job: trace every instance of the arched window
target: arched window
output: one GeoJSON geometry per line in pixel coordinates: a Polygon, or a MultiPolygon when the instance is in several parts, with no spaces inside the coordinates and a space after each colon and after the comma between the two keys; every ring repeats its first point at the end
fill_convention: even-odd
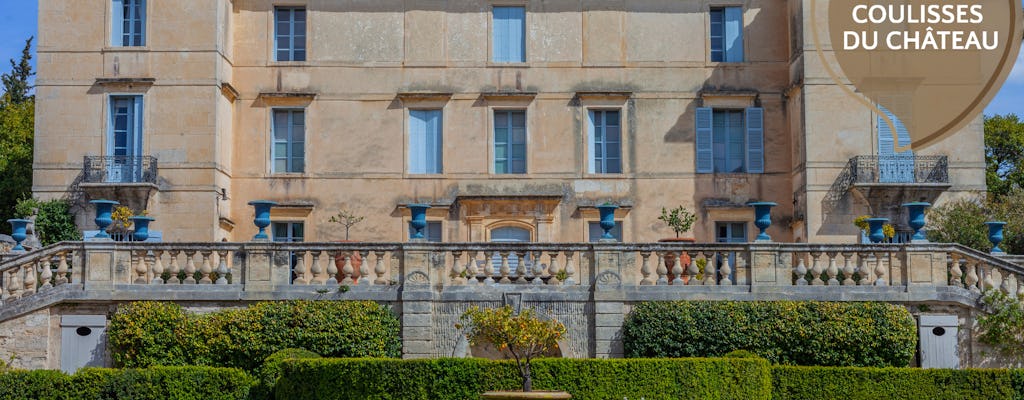
{"type": "MultiPolygon", "coordinates": [[[[508,243],[525,242],[531,242],[532,232],[528,229],[516,226],[504,226],[495,228],[490,231],[490,242],[504,242],[508,243]]],[[[515,279],[520,262],[517,254],[508,254],[508,260],[511,279],[515,279]]],[[[501,254],[493,254],[492,259],[493,272],[495,276],[500,276],[501,254]]],[[[528,254],[523,264],[528,267],[532,265],[528,254]]]]}

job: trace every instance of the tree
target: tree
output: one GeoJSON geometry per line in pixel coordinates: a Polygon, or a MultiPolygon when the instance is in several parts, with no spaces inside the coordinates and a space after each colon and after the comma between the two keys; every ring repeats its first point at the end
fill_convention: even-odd
{"type": "Polygon", "coordinates": [[[988,239],[988,229],[984,222],[989,221],[1002,221],[1007,222],[1004,232],[1004,240],[1000,247],[1012,254],[1024,254],[1024,189],[1016,189],[1000,197],[991,196],[987,199],[980,196],[972,198],[963,198],[951,201],[929,210],[927,216],[927,233],[929,241],[943,243],[958,243],[985,252],[991,251],[992,245],[988,239]]]}
{"type": "Polygon", "coordinates": [[[38,213],[35,222],[35,232],[42,245],[45,246],[63,241],[76,241],[82,239],[82,233],[78,230],[71,212],[71,205],[69,201],[64,199],[58,199],[43,201],[32,198],[27,198],[18,202],[16,206],[16,214],[20,217],[31,215],[34,208],[38,213]]]}
{"type": "MultiPolygon", "coordinates": [[[[506,306],[496,309],[482,309],[473,306],[461,316],[461,320],[469,322],[467,337],[471,344],[486,342],[493,344],[501,351],[508,352],[515,360],[522,379],[524,392],[532,391],[531,363],[534,358],[544,355],[547,351],[558,347],[557,341],[565,334],[566,328],[559,321],[540,319],[532,308],[525,308],[516,316],[511,306],[506,306]]],[[[461,323],[457,328],[462,329],[461,323]]]]}
{"type": "Polygon", "coordinates": [[[20,61],[16,63],[12,58],[10,62],[12,68],[11,72],[0,75],[0,81],[2,81],[5,96],[8,101],[15,104],[19,104],[34,100],[34,96],[30,94],[32,87],[29,82],[30,78],[35,75],[30,64],[32,40],[35,38],[31,37],[26,40],[20,61]]]}
{"type": "Polygon", "coordinates": [[[1024,123],[1016,114],[985,116],[984,125],[986,168],[986,179],[990,194],[998,197],[1006,195],[1015,189],[1024,188],[1024,123]]]}
{"type": "MultiPolygon", "coordinates": [[[[34,74],[29,63],[32,38],[28,38],[19,63],[11,60],[12,72],[0,75],[4,90],[4,94],[0,98],[0,178],[0,214],[0,218],[5,219],[24,216],[15,214],[15,208],[17,201],[31,196],[33,151],[34,117],[34,96],[30,95],[29,78],[34,74]]],[[[9,232],[10,227],[5,224],[0,224],[0,231],[9,232]]]]}

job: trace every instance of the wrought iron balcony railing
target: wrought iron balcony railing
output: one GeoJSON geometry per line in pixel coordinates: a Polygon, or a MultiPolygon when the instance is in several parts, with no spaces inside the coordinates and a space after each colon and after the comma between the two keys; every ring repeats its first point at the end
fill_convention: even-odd
{"type": "Polygon", "coordinates": [[[157,176],[157,158],[150,156],[84,156],[84,182],[89,183],[155,183],[157,176]]]}
{"type": "Polygon", "coordinates": [[[933,183],[938,184],[949,183],[948,166],[948,156],[936,155],[923,156],[919,155],[890,155],[888,156],[857,156],[850,159],[848,167],[853,183],[933,183]]]}

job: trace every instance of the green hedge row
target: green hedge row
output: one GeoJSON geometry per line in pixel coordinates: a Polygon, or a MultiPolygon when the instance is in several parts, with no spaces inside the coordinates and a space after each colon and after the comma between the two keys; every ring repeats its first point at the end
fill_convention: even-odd
{"type": "MultiPolygon", "coordinates": [[[[572,393],[574,400],[639,399],[769,399],[771,382],[768,362],[762,359],[724,358],[720,359],[639,359],[632,360],[554,359],[537,360],[532,367],[534,390],[563,390],[572,393]]],[[[513,362],[475,359],[394,360],[378,359],[303,359],[286,361],[276,389],[276,399],[355,399],[452,400],[475,399],[485,390],[521,389],[521,381],[513,362]]]]}
{"type": "Polygon", "coordinates": [[[638,304],[627,317],[623,326],[623,344],[626,357],[717,357],[734,350],[748,350],[776,364],[799,365],[885,367],[906,367],[916,351],[917,334],[913,318],[905,308],[885,303],[764,301],[760,302],[680,301],[676,302],[650,302],[638,304]]]}
{"type": "Polygon", "coordinates": [[[288,348],[301,348],[331,357],[401,357],[400,322],[388,307],[369,301],[285,301],[258,303],[247,308],[231,309],[205,314],[191,314],[175,304],[167,302],[143,302],[131,303],[118,309],[111,319],[108,335],[113,360],[118,367],[141,368],[156,365],[198,365],[240,368],[251,371],[260,366],[267,357],[277,351],[288,348]]]}
{"type": "Polygon", "coordinates": [[[984,370],[974,369],[960,370],[895,368],[816,367],[777,366],[772,368],[772,400],[834,399],[853,400],[878,400],[901,399],[913,400],[944,399],[1024,399],[1024,371],[992,369],[984,370]]]}
{"type": "Polygon", "coordinates": [[[0,374],[0,400],[138,400],[191,399],[214,400],[240,400],[249,399],[250,391],[257,381],[241,370],[209,367],[154,367],[147,369],[127,369],[123,370],[101,369],[83,369],[73,375],[69,375],[56,371],[43,370],[29,371],[13,371],[0,374]]]}

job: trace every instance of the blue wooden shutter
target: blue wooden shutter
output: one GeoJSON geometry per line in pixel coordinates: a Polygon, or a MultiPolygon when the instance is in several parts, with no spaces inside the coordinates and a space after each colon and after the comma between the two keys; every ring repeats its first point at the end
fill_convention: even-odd
{"type": "Polygon", "coordinates": [[[744,60],[743,47],[743,18],[742,7],[727,7],[725,10],[725,61],[730,62],[741,62],[744,60]]]}
{"type": "Polygon", "coordinates": [[[147,23],[146,14],[147,0],[136,0],[138,1],[137,5],[139,14],[138,15],[139,20],[138,23],[138,28],[139,42],[134,45],[141,46],[146,46],[146,27],[147,23]]]}
{"type": "Polygon", "coordinates": [[[748,173],[764,173],[765,168],[764,155],[764,113],[763,108],[757,107],[746,108],[746,139],[747,145],[746,164],[748,173]]]}
{"type": "Polygon", "coordinates": [[[124,11],[124,0],[112,0],[111,15],[111,46],[117,47],[124,46],[123,27],[125,18],[124,11]]]}
{"type": "Polygon", "coordinates": [[[421,174],[426,173],[426,161],[425,156],[426,150],[427,120],[427,112],[420,110],[410,110],[409,131],[409,173],[416,174],[421,174]]]}
{"type": "Polygon", "coordinates": [[[492,32],[492,58],[494,62],[508,62],[508,36],[509,30],[508,25],[510,22],[508,18],[508,7],[493,7],[492,32]]]}
{"type": "Polygon", "coordinates": [[[509,62],[525,62],[525,9],[524,7],[510,7],[509,18],[509,46],[509,62]]]}
{"type": "Polygon", "coordinates": [[[497,62],[524,62],[525,22],[525,7],[494,7],[492,23],[492,61],[497,62]]]}
{"type": "Polygon", "coordinates": [[[433,110],[429,112],[430,117],[427,126],[427,163],[428,173],[432,173],[437,174],[442,173],[442,112],[439,110],[433,110]]]}
{"type": "Polygon", "coordinates": [[[713,129],[712,125],[713,117],[713,110],[710,108],[697,108],[696,111],[695,125],[696,173],[710,173],[714,172],[714,159],[712,139],[713,135],[713,129]]]}
{"type": "Polygon", "coordinates": [[[597,167],[598,159],[597,161],[598,146],[602,144],[598,137],[600,133],[597,129],[599,124],[596,118],[599,118],[598,112],[594,110],[588,110],[589,118],[587,119],[589,136],[588,151],[588,173],[598,173],[597,167]]]}

